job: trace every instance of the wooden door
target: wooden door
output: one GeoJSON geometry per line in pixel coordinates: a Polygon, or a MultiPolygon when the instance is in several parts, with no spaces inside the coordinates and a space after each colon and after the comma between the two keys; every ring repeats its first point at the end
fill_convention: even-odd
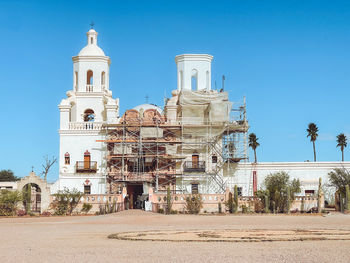
{"type": "Polygon", "coordinates": [[[90,155],[91,154],[84,154],[84,169],[90,169],[90,157],[91,159],[90,155]]]}
{"type": "Polygon", "coordinates": [[[192,155],[192,168],[198,168],[199,162],[199,155],[192,155]]]}

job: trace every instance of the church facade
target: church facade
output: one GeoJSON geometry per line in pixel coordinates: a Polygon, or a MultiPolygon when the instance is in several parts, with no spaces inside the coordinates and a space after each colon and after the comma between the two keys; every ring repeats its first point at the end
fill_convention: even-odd
{"type": "Polygon", "coordinates": [[[166,103],[164,109],[152,104],[142,104],[119,115],[119,98],[113,98],[109,83],[109,68],[111,60],[97,44],[98,34],[93,28],[87,32],[87,44],[73,59],[73,85],[59,105],[60,121],[59,179],[51,188],[51,193],[64,188],[76,189],[87,194],[120,194],[124,188],[130,198],[131,209],[135,199],[150,192],[165,192],[168,187],[175,193],[201,193],[205,194],[224,193],[227,189],[232,190],[236,184],[242,196],[251,196],[269,173],[283,170],[290,172],[291,178],[299,178],[302,182],[302,195],[317,191],[319,176],[326,182],[328,173],[336,167],[344,167],[350,170],[350,162],[306,163],[265,163],[253,164],[248,162],[247,145],[247,134],[249,127],[246,117],[245,102],[238,104],[229,101],[227,92],[211,89],[211,63],[213,56],[206,54],[185,54],[176,56],[178,86],[166,103]]]}

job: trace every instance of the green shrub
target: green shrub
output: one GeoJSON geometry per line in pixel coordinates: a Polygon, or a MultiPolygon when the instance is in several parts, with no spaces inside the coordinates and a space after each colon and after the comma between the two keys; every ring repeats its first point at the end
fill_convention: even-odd
{"type": "Polygon", "coordinates": [[[244,212],[244,214],[248,212],[248,207],[246,205],[242,205],[241,207],[242,211],[243,214],[244,212]]]}
{"type": "Polygon", "coordinates": [[[193,194],[195,195],[191,195],[186,198],[186,202],[185,207],[186,212],[190,214],[197,214],[200,212],[200,208],[201,210],[203,204],[202,199],[200,194],[193,194]]]}
{"type": "Polygon", "coordinates": [[[71,215],[73,211],[80,201],[84,194],[80,192],[76,189],[70,190],[68,188],[64,188],[64,190],[60,190],[55,194],[52,195],[56,198],[55,199],[51,204],[51,206],[54,211],[55,215],[71,215]]]}
{"type": "Polygon", "coordinates": [[[278,212],[283,212],[288,211],[288,206],[290,207],[290,203],[294,198],[295,194],[301,192],[300,185],[300,181],[297,179],[290,180],[287,172],[281,171],[282,172],[271,173],[265,178],[264,183],[265,190],[260,190],[255,193],[261,199],[265,207],[265,202],[269,211],[278,212]],[[265,196],[269,196],[266,200],[265,196]],[[289,188],[289,191],[286,190],[289,188]]]}
{"type": "Polygon", "coordinates": [[[82,207],[81,212],[82,212],[86,214],[92,209],[92,204],[86,203],[84,203],[82,207]]]}
{"type": "Polygon", "coordinates": [[[0,190],[0,216],[12,216],[16,215],[18,204],[19,202],[23,200],[22,197],[22,193],[19,191],[0,190]]]}

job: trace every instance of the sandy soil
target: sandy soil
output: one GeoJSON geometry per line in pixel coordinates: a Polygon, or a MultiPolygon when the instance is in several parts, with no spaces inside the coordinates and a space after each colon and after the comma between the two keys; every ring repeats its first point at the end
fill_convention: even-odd
{"type": "Polygon", "coordinates": [[[237,230],[262,229],[273,230],[325,230],[334,229],[350,231],[350,215],[333,214],[325,217],[319,216],[287,216],[283,215],[223,216],[161,215],[134,210],[130,210],[115,214],[100,216],[74,217],[24,218],[0,218],[0,234],[2,238],[0,245],[0,262],[350,262],[350,240],[298,241],[248,242],[185,242],[151,241],[132,241],[112,239],[108,239],[107,235],[122,232],[161,230],[222,230],[226,229],[237,230]]]}

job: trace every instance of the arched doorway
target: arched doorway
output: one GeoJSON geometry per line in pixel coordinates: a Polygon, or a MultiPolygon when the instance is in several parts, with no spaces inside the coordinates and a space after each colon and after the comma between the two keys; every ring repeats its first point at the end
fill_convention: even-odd
{"type": "Polygon", "coordinates": [[[41,213],[41,189],[37,184],[33,183],[28,183],[22,188],[23,198],[23,203],[24,207],[27,212],[41,213]]]}

